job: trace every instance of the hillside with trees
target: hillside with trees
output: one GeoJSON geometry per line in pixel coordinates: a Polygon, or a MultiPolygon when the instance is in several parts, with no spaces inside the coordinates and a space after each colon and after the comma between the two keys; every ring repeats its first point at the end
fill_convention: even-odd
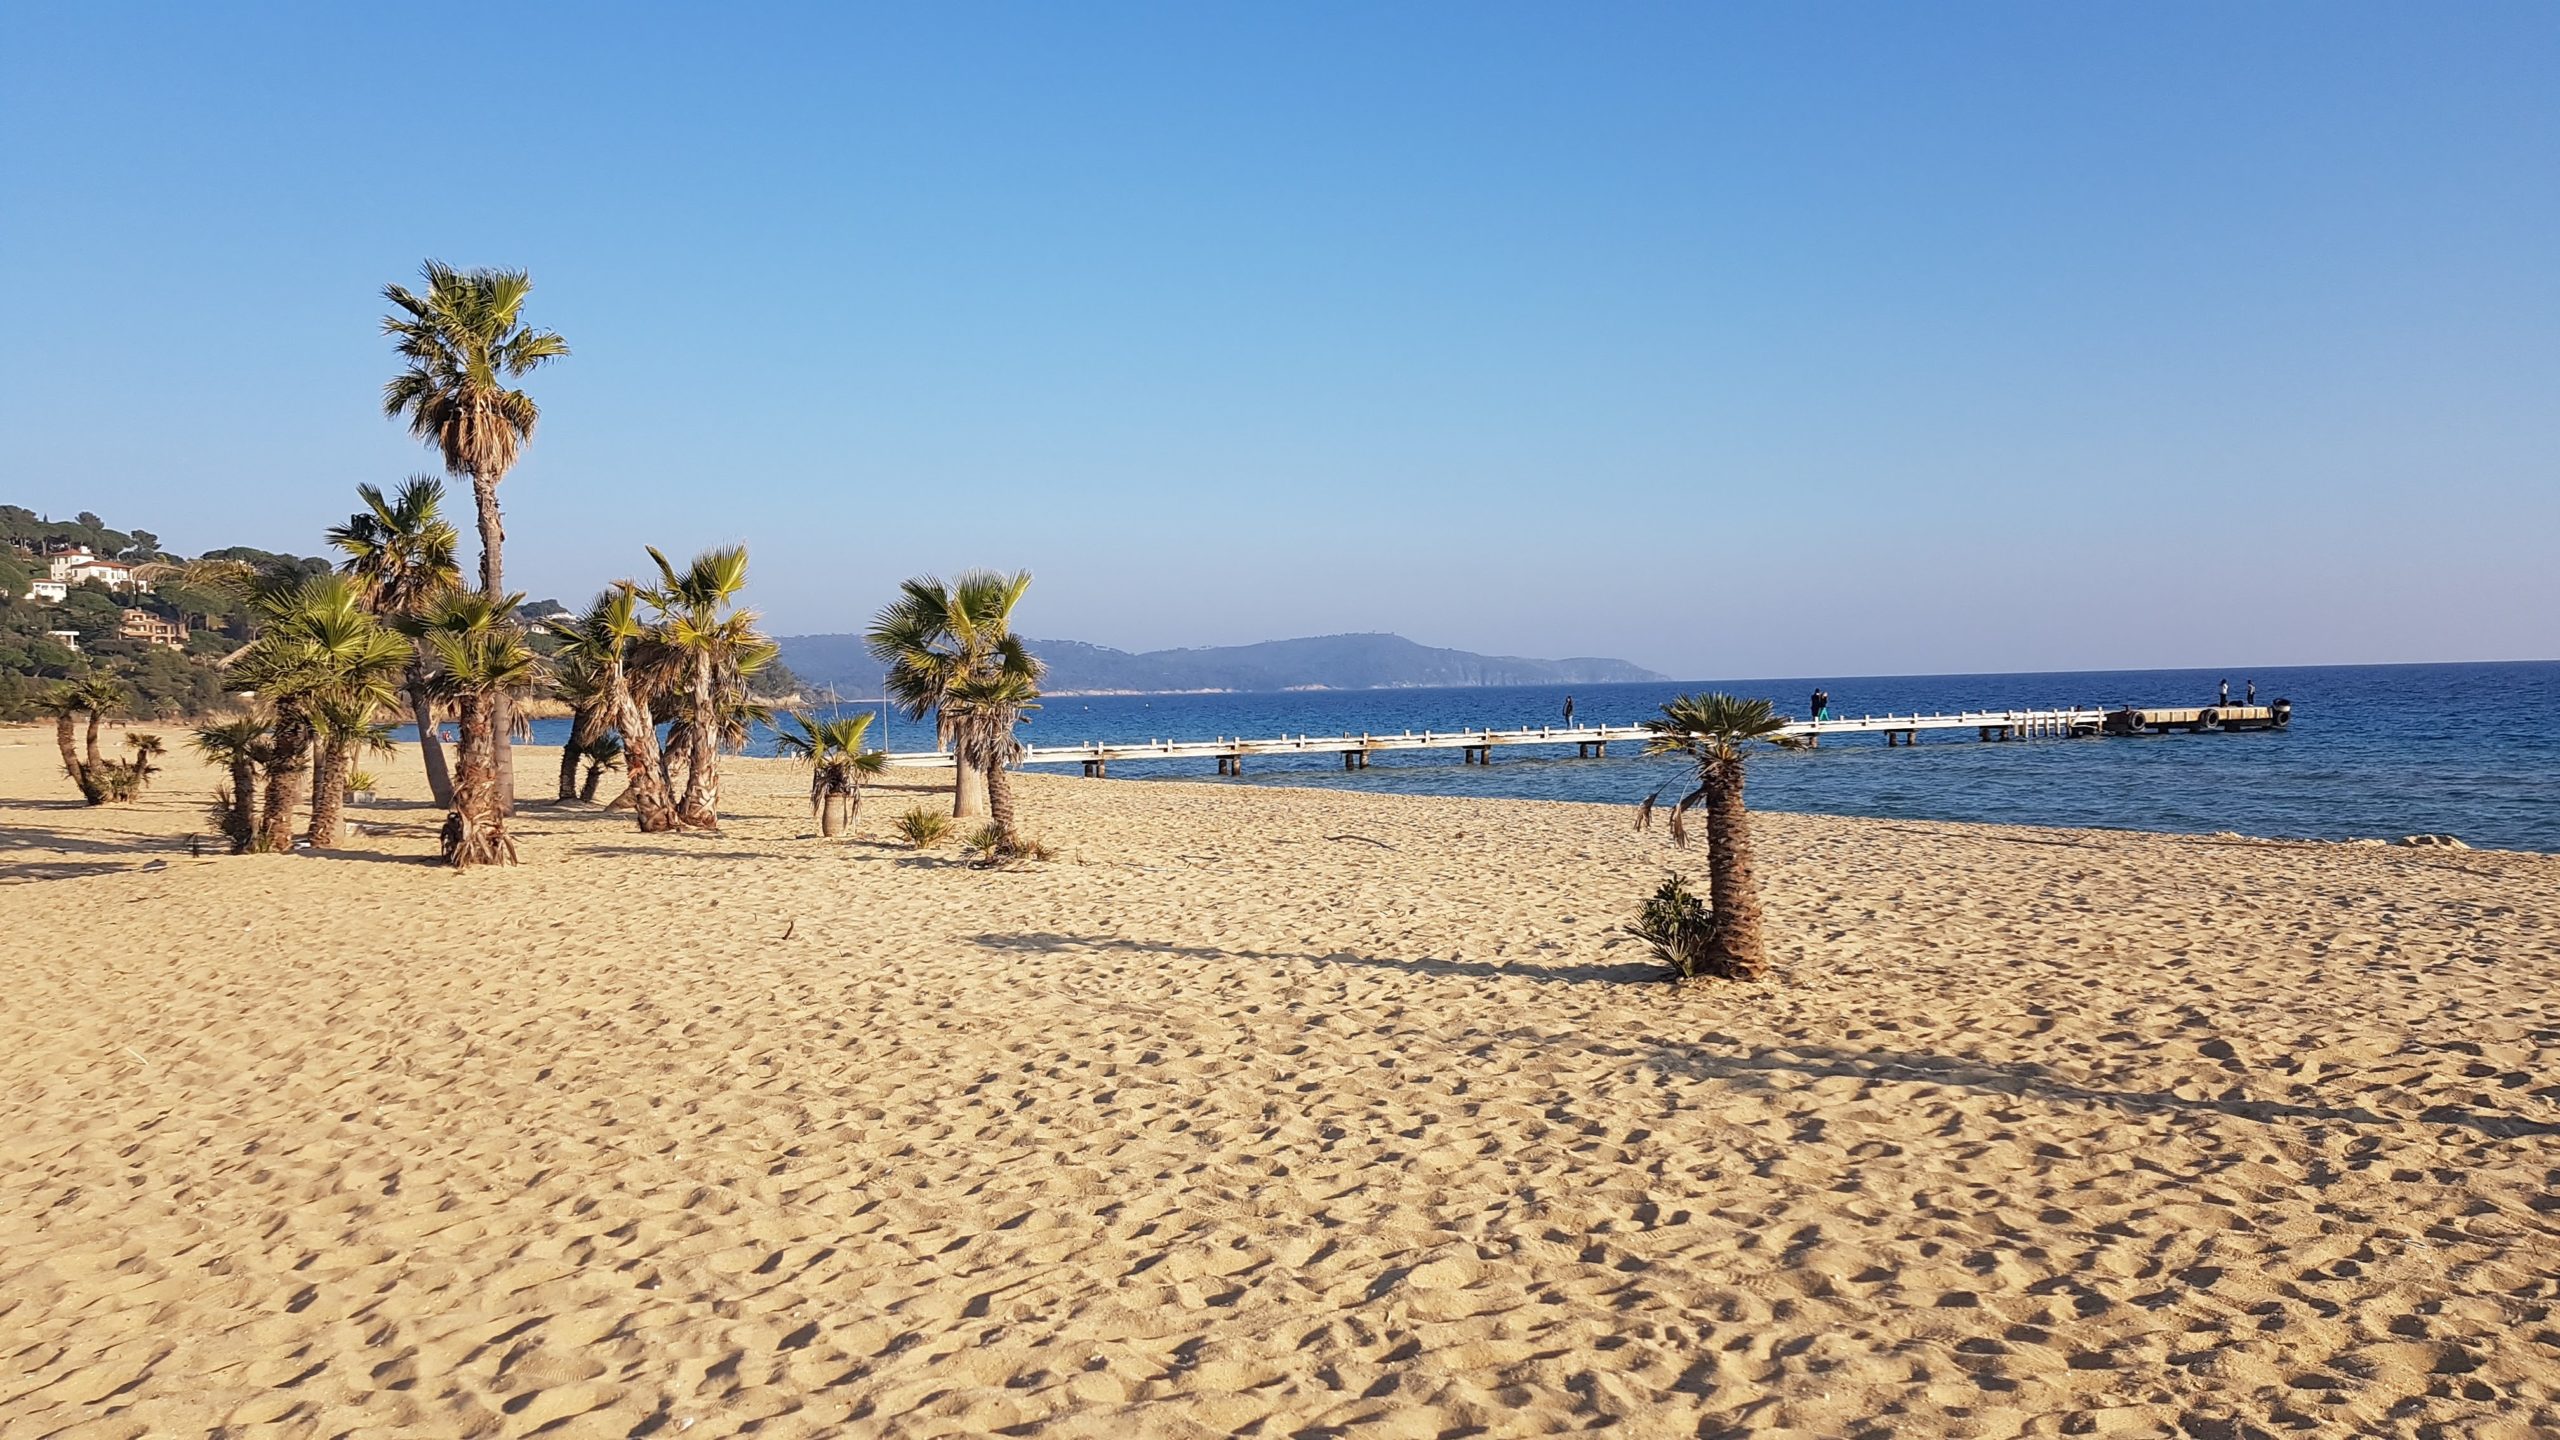
{"type": "Polygon", "coordinates": [[[130,687],[134,714],[154,718],[198,715],[219,707],[226,691],[219,662],[255,637],[256,623],[246,598],[221,587],[190,583],[191,561],[235,561],[257,569],[316,575],[331,569],[329,561],[243,546],[220,547],[192,557],[170,553],[149,529],[117,529],[92,511],[57,520],[18,505],[0,505],[0,721],[32,718],[39,695],[58,682],[112,677],[130,687]],[[49,579],[55,559],[84,554],[129,567],[136,578],[123,584],[95,576],[67,583],[59,599],[32,594],[37,582],[49,579]]]}

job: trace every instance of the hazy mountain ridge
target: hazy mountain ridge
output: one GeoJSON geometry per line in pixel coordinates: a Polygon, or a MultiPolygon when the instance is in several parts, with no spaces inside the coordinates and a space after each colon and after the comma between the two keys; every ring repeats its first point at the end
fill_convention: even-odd
{"type": "MultiPolygon", "coordinates": [[[[1296,638],[1243,645],[1131,652],[1076,641],[1031,639],[1028,646],[1050,667],[1044,687],[1051,694],[1108,693],[1258,692],[1297,689],[1368,689],[1644,682],[1666,678],[1624,660],[1582,656],[1553,660],[1483,654],[1423,645],[1393,634],[1371,633],[1296,638]]],[[[857,634],[781,636],[782,658],[808,685],[830,686],[846,696],[878,693],[882,673],[857,634]]]]}

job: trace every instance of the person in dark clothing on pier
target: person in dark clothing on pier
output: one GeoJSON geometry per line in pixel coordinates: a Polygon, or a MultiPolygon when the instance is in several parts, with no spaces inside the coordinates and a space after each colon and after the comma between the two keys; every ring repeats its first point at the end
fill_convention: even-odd
{"type": "Polygon", "coordinates": [[[2254,678],[2245,681],[2245,693],[2244,704],[2251,706],[2256,705],[2254,678]]]}
{"type": "Polygon", "coordinates": [[[1810,696],[1811,718],[1817,721],[1827,719],[1827,712],[1830,698],[1826,690],[1818,688],[1810,696]]]}
{"type": "Polygon", "coordinates": [[[1563,721],[1566,728],[1571,728],[1574,719],[1575,709],[1575,704],[1573,696],[1569,694],[1564,698],[1563,713],[1563,721]]]}

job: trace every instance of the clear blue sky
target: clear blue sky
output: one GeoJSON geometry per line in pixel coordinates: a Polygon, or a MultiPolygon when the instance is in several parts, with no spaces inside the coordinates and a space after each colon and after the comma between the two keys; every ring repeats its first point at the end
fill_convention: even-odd
{"type": "Polygon", "coordinates": [[[1139,649],[1369,628],[1511,654],[1617,654],[1685,676],[2560,656],[2560,8],[2553,5],[1085,5],[679,8],[53,5],[17,0],[0,19],[0,499],[153,529],[182,551],[238,542],[312,551],[359,481],[393,482],[429,458],[379,413],[381,288],[428,257],[533,270],[533,316],[577,351],[532,381],[546,418],[507,495],[512,580],[573,601],[662,548],[750,542],[759,603],[779,632],[856,629],[904,574],[982,564],[1035,569],[1028,630],[1139,649]]]}

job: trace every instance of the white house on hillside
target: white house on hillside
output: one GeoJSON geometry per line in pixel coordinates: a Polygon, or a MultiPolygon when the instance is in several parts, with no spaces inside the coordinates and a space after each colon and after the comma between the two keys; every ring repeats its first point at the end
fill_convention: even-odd
{"type": "Polygon", "coordinates": [[[147,593],[151,588],[149,583],[136,578],[135,567],[127,563],[99,556],[86,549],[73,549],[48,556],[50,579],[69,587],[95,578],[113,588],[130,588],[147,593]]]}

